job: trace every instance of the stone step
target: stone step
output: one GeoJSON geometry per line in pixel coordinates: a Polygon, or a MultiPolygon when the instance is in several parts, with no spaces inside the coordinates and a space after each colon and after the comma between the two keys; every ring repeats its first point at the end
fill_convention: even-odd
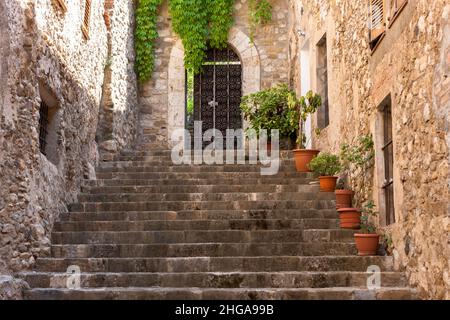
{"type": "Polygon", "coordinates": [[[109,179],[87,180],[84,181],[84,186],[151,186],[178,185],[191,186],[201,185],[220,186],[230,186],[228,185],[237,186],[254,186],[268,184],[275,184],[284,186],[291,185],[311,185],[309,184],[319,185],[316,180],[308,178],[283,178],[269,177],[267,176],[263,177],[242,179],[238,177],[233,178],[221,179],[210,176],[209,178],[203,179],[123,179],[109,179]]]}
{"type": "Polygon", "coordinates": [[[131,211],[95,212],[73,212],[59,215],[62,221],[118,221],[163,220],[206,220],[229,219],[320,219],[337,219],[339,216],[336,209],[300,209],[284,209],[256,210],[197,210],[175,211],[139,211],[135,212],[131,211]]]}
{"type": "Polygon", "coordinates": [[[257,257],[204,257],[150,258],[104,258],[70,259],[42,258],[37,260],[35,271],[56,272],[66,272],[69,266],[78,266],[82,272],[202,272],[253,272],[314,271],[326,272],[331,271],[353,271],[366,272],[369,266],[376,265],[383,271],[393,271],[393,261],[392,257],[326,256],[298,256],[261,256],[257,257]]]}
{"type": "MultiPolygon", "coordinates": [[[[341,287],[366,287],[369,274],[365,272],[339,272],[254,272],[186,273],[84,273],[80,274],[80,288],[133,287],[137,288],[146,287],[157,287],[174,288],[187,287],[210,288],[318,288],[341,287]]],[[[17,275],[29,284],[31,288],[66,288],[70,275],[66,273],[57,273],[27,272],[17,275]]],[[[395,272],[384,272],[380,274],[382,287],[406,287],[406,278],[403,273],[395,272]]]]}
{"type": "Polygon", "coordinates": [[[171,211],[194,210],[250,210],[285,209],[294,209],[298,208],[311,209],[335,209],[335,202],[330,200],[272,200],[250,201],[241,200],[243,201],[157,201],[135,202],[94,202],[73,204],[69,206],[70,212],[97,212],[108,211],[112,212],[117,211],[171,211]]]}
{"type": "MultiPolygon", "coordinates": [[[[278,192],[319,193],[319,185],[287,185],[265,184],[263,185],[181,185],[169,185],[147,186],[84,186],[82,192],[90,194],[113,194],[130,193],[139,194],[162,193],[245,193],[261,193],[265,192],[272,193],[278,192]]],[[[333,195],[331,199],[335,199],[333,195]]]]}
{"type": "Polygon", "coordinates": [[[327,229],[334,229],[339,228],[339,219],[303,219],[287,220],[273,219],[265,220],[251,219],[247,220],[243,219],[229,220],[163,220],[141,221],[112,221],[78,222],[68,221],[56,222],[54,226],[54,231],[58,232],[75,231],[79,232],[84,231],[158,231],[170,230],[175,231],[200,230],[282,230],[327,229]]]}
{"type": "Polygon", "coordinates": [[[212,257],[229,256],[262,256],[268,254],[272,256],[309,256],[332,255],[356,255],[356,249],[353,243],[338,242],[322,243],[293,242],[289,243],[208,243],[176,244],[91,244],[65,245],[53,245],[51,248],[52,257],[59,258],[111,258],[115,257],[120,258],[143,257],[183,257],[206,256],[212,257]]]}
{"type": "MultiPolygon", "coordinates": [[[[187,173],[185,172],[194,173],[226,173],[230,172],[233,173],[237,172],[244,173],[253,173],[255,172],[259,174],[261,171],[261,166],[249,165],[204,165],[200,166],[194,165],[175,165],[171,164],[161,165],[146,164],[138,166],[123,165],[119,165],[116,163],[108,163],[110,166],[102,165],[96,169],[97,173],[132,173],[130,172],[147,173],[161,172],[168,173],[187,173]]],[[[278,167],[279,172],[288,173],[297,173],[294,164],[289,165],[281,164],[279,168],[278,167]]]]}
{"type": "Polygon", "coordinates": [[[253,231],[239,230],[185,230],[181,231],[92,231],[70,232],[52,232],[52,243],[57,244],[93,244],[97,243],[106,244],[132,244],[155,243],[228,243],[232,242],[243,243],[272,242],[290,242],[303,240],[303,234],[301,230],[257,230],[253,231]]]}
{"type": "Polygon", "coordinates": [[[125,180],[134,179],[138,180],[142,179],[147,180],[163,179],[178,180],[194,179],[201,180],[209,180],[213,179],[215,181],[223,179],[224,180],[236,178],[241,179],[258,179],[269,182],[274,178],[293,179],[297,179],[298,182],[302,182],[306,179],[313,179],[312,174],[305,174],[294,172],[286,172],[280,171],[274,175],[262,175],[260,171],[255,171],[253,172],[214,172],[216,173],[208,172],[97,172],[96,175],[97,179],[120,179],[125,180]]]}
{"type": "Polygon", "coordinates": [[[52,232],[52,241],[56,244],[91,244],[95,243],[110,244],[131,244],[154,243],[224,243],[237,242],[241,243],[306,241],[315,242],[331,242],[335,241],[344,242],[351,242],[355,240],[353,236],[356,231],[351,230],[331,229],[326,230],[322,229],[312,229],[308,230],[256,230],[252,231],[242,230],[195,230],[173,231],[106,231],[52,232]]]}
{"type": "Polygon", "coordinates": [[[151,194],[141,193],[101,194],[80,194],[78,197],[78,201],[83,203],[90,202],[137,202],[158,201],[162,202],[169,201],[240,201],[264,201],[268,200],[273,201],[278,201],[316,200],[327,200],[332,201],[336,199],[334,193],[291,192],[249,192],[245,193],[239,192],[231,193],[192,193],[149,193],[151,194]]]}
{"type": "Polygon", "coordinates": [[[65,289],[34,289],[25,291],[25,298],[32,300],[410,300],[417,299],[417,295],[416,291],[402,287],[383,288],[374,290],[370,290],[366,288],[351,287],[337,288],[263,288],[259,289],[255,288],[206,289],[192,288],[171,288],[151,287],[149,288],[95,288],[75,290],[65,289]]]}
{"type": "MultiPolygon", "coordinates": [[[[145,150],[122,150],[120,153],[121,156],[165,156],[170,158],[172,154],[172,150],[170,149],[156,150],[147,149],[145,150]]],[[[293,152],[290,150],[280,150],[279,153],[280,158],[284,159],[289,158],[293,158],[293,152]]],[[[192,158],[194,155],[194,150],[189,151],[191,152],[186,152],[186,154],[191,156],[192,158]]],[[[248,157],[248,152],[245,152],[246,157],[248,157]]],[[[225,158],[226,151],[226,149],[223,154],[225,158]]],[[[233,154],[236,155],[237,151],[234,151],[233,154]]]]}
{"type": "MultiPolygon", "coordinates": [[[[159,166],[164,168],[171,167],[177,167],[190,168],[195,167],[201,169],[201,168],[205,169],[211,167],[217,169],[223,168],[225,170],[230,170],[230,168],[236,167],[259,168],[265,166],[259,162],[256,164],[251,164],[247,160],[245,164],[232,163],[234,164],[227,164],[225,161],[224,164],[212,164],[212,165],[203,163],[201,164],[174,164],[170,158],[159,157],[151,161],[120,161],[100,162],[97,168],[101,170],[111,168],[125,168],[127,169],[135,167],[146,167],[159,166]]],[[[295,163],[294,159],[280,159],[280,168],[284,168],[283,167],[295,169],[295,163]]]]}

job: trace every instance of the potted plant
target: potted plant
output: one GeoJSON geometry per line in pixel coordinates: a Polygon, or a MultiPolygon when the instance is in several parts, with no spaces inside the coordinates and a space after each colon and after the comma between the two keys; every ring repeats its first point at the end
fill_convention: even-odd
{"type": "Polygon", "coordinates": [[[380,236],[376,232],[376,228],[370,220],[378,214],[374,211],[375,206],[373,201],[369,201],[365,206],[362,212],[361,221],[361,228],[360,233],[357,233],[354,235],[357,249],[360,256],[369,256],[376,255],[378,250],[380,236]]]}
{"type": "Polygon", "coordinates": [[[340,227],[343,229],[348,229],[357,230],[360,228],[361,222],[361,213],[359,209],[350,207],[345,208],[341,208],[337,210],[339,214],[340,223],[340,227]]]}
{"type": "Polygon", "coordinates": [[[250,129],[254,129],[259,136],[260,130],[267,130],[268,138],[267,142],[269,151],[271,148],[271,139],[270,134],[273,129],[279,130],[280,142],[280,149],[289,148],[289,146],[294,144],[290,141],[295,141],[297,132],[299,127],[299,120],[300,116],[295,93],[289,89],[287,85],[283,84],[262,91],[245,96],[242,98],[240,106],[244,117],[250,124],[250,129]]]}
{"type": "Polygon", "coordinates": [[[354,192],[345,188],[345,182],[343,178],[339,178],[338,181],[335,192],[336,198],[336,208],[339,209],[346,208],[350,208],[352,207],[352,203],[354,192]]]}
{"type": "Polygon", "coordinates": [[[299,132],[297,142],[298,148],[294,150],[294,156],[296,168],[298,172],[310,172],[309,164],[313,158],[315,158],[319,154],[320,150],[311,149],[307,149],[308,142],[305,132],[305,124],[309,116],[315,113],[322,104],[322,100],[320,95],[315,94],[310,90],[306,95],[300,98],[298,102],[300,118],[299,132]]]}
{"type": "Polygon", "coordinates": [[[327,153],[320,153],[318,156],[311,160],[309,167],[313,172],[319,174],[320,188],[321,192],[334,192],[336,187],[338,177],[334,175],[341,171],[340,161],[338,156],[327,153]]]}

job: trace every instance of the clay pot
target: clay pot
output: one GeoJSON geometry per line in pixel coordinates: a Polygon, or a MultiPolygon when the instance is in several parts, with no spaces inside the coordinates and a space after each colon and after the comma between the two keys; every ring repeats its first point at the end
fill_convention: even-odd
{"type": "Polygon", "coordinates": [[[320,191],[323,192],[333,192],[335,191],[338,177],[330,176],[321,176],[320,178],[319,176],[320,186],[320,191]]]}
{"type": "Polygon", "coordinates": [[[354,235],[359,257],[360,256],[372,256],[377,255],[378,248],[379,244],[379,235],[377,234],[356,234],[354,235]]]}
{"type": "Polygon", "coordinates": [[[354,193],[353,191],[349,190],[337,190],[335,191],[336,197],[336,207],[337,209],[346,208],[351,208],[352,206],[352,201],[354,193]]]}
{"type": "Polygon", "coordinates": [[[360,228],[361,218],[361,213],[358,209],[352,208],[340,208],[342,209],[338,209],[340,220],[340,227],[343,229],[350,229],[357,230],[360,228]]]}
{"type": "Polygon", "coordinates": [[[294,154],[296,168],[297,172],[312,172],[309,168],[309,164],[313,158],[317,156],[320,152],[319,150],[303,149],[295,149],[297,150],[293,150],[294,154]]]}

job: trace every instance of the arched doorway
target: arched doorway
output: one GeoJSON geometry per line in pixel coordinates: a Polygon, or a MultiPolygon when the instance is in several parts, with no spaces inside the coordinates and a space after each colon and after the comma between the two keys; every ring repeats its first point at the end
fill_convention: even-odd
{"type": "Polygon", "coordinates": [[[240,106],[242,94],[242,66],[241,61],[238,55],[230,45],[223,49],[209,49],[207,53],[202,72],[194,76],[188,73],[186,79],[187,92],[186,107],[186,127],[193,133],[194,127],[194,121],[202,121],[202,133],[212,129],[218,129],[225,137],[227,129],[241,129],[243,126],[243,120],[241,115],[240,106]]]}
{"type": "MultiPolygon", "coordinates": [[[[168,75],[168,110],[167,114],[168,136],[169,146],[179,143],[171,140],[172,135],[177,129],[186,129],[186,109],[185,104],[187,92],[186,79],[186,74],[184,66],[184,49],[181,40],[178,40],[172,48],[169,62],[168,75]]],[[[241,63],[241,70],[242,74],[241,79],[241,95],[247,95],[259,91],[261,82],[261,67],[259,54],[257,49],[248,36],[235,26],[230,29],[228,41],[229,46],[238,57],[241,63]]],[[[244,130],[247,126],[246,120],[242,124],[244,130]]]]}

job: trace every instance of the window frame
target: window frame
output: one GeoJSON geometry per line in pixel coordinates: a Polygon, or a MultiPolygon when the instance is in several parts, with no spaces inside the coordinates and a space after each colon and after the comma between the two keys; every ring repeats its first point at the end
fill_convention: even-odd
{"type": "Polygon", "coordinates": [[[89,31],[90,27],[90,23],[91,9],[92,1],[90,0],[85,0],[84,12],[81,29],[85,40],[89,40],[90,38],[89,31]]]}
{"type": "Polygon", "coordinates": [[[404,2],[399,6],[398,6],[396,11],[393,14],[391,11],[392,5],[391,7],[391,2],[397,2],[400,0],[389,0],[390,2],[389,9],[388,24],[388,28],[390,29],[402,12],[408,3],[408,0],[401,0],[404,2]]]}

